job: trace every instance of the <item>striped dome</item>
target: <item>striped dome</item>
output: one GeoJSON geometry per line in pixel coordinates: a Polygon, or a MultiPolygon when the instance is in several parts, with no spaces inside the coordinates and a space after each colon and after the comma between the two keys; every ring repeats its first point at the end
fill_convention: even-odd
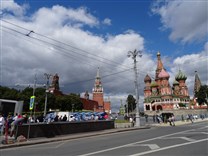
{"type": "Polygon", "coordinates": [[[187,78],[185,74],[181,72],[181,71],[180,69],[178,73],[175,77],[176,82],[177,81],[182,80],[186,80],[187,78]]]}
{"type": "Polygon", "coordinates": [[[163,69],[162,69],[158,76],[160,78],[169,78],[171,76],[163,69]]]}

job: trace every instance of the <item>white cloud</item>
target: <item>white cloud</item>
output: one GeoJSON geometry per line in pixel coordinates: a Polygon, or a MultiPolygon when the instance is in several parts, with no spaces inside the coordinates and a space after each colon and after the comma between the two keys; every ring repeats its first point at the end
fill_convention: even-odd
{"type": "Polygon", "coordinates": [[[28,5],[22,5],[24,6],[19,5],[15,2],[13,1],[15,0],[2,0],[1,4],[1,8],[0,9],[1,13],[5,13],[6,14],[10,13],[14,14],[14,15],[19,17],[23,16],[25,12],[28,7],[28,5]]]}
{"type": "MultiPolygon", "coordinates": [[[[119,34],[96,34],[88,30],[83,26],[87,26],[99,29],[99,24],[102,23],[85,8],[81,7],[76,9],[56,5],[50,8],[41,8],[28,17],[26,13],[18,16],[13,14],[5,13],[2,19],[28,29],[24,30],[15,26],[2,21],[2,36],[4,40],[2,40],[1,52],[0,85],[11,86],[17,83],[26,84],[34,82],[34,75],[37,74],[37,83],[44,84],[46,80],[45,81],[43,73],[59,74],[61,90],[65,93],[73,92],[74,93],[81,93],[88,90],[90,93],[94,84],[94,79],[96,75],[97,67],[100,67],[100,73],[106,97],[112,99],[112,107],[117,108],[120,106],[120,99],[125,99],[124,95],[134,94],[134,73],[133,69],[127,70],[133,67],[133,60],[127,57],[127,52],[135,49],[144,51],[142,58],[137,58],[138,63],[139,81],[139,89],[140,97],[143,93],[144,84],[143,80],[146,74],[148,74],[154,77],[155,73],[156,65],[152,58],[156,58],[156,56],[152,56],[145,52],[144,46],[145,42],[144,38],[139,34],[132,30],[127,30],[119,34]],[[30,32],[27,30],[32,30],[36,33],[31,33],[30,37],[23,35],[30,32]],[[54,41],[37,34],[43,35],[61,42],[54,41]],[[17,30],[17,33],[6,28],[11,28],[17,30]],[[38,39],[33,39],[33,37],[38,39]]],[[[181,68],[184,64],[184,70],[188,77],[191,76],[192,72],[188,72],[187,61],[199,59],[202,63],[196,63],[196,67],[193,71],[197,70],[203,83],[206,81],[205,74],[199,64],[206,65],[202,60],[207,56],[207,51],[208,43],[206,42],[204,51],[199,53],[178,58],[174,61],[175,67],[170,69],[174,76],[178,65],[182,61],[181,68]]]]}
{"type": "MultiPolygon", "coordinates": [[[[50,8],[41,8],[29,16],[24,15],[24,18],[18,18],[12,14],[3,16],[3,19],[21,27],[29,29],[25,30],[8,23],[2,21],[2,35],[4,39],[2,42],[1,52],[1,78],[0,85],[13,86],[17,83],[24,84],[34,83],[34,75],[37,74],[37,83],[44,84],[46,80],[45,81],[43,73],[59,74],[61,90],[65,93],[73,92],[76,93],[80,93],[88,90],[90,93],[94,84],[94,79],[96,75],[97,67],[100,67],[103,85],[105,93],[114,101],[113,97],[117,97],[116,93],[121,92],[121,94],[128,93],[134,93],[134,84],[133,71],[120,72],[133,67],[133,60],[127,57],[127,52],[134,49],[143,50],[144,48],[144,38],[134,31],[127,31],[120,34],[113,35],[109,34],[105,35],[99,35],[82,28],[85,25],[92,27],[98,28],[100,21],[84,8],[74,9],[56,5],[50,8]],[[54,41],[37,34],[41,34],[61,42],[54,41]],[[28,37],[29,30],[35,31],[28,37]],[[17,30],[13,32],[10,28],[17,30]],[[90,79],[92,81],[86,81],[90,79]]],[[[112,103],[113,107],[118,104],[115,102],[116,104],[112,103]]]]}
{"type": "Polygon", "coordinates": [[[106,17],[103,21],[103,24],[107,25],[111,25],[111,19],[107,18],[106,17]]]}
{"type": "Polygon", "coordinates": [[[172,30],[171,31],[171,33],[169,37],[171,41],[180,41],[183,43],[187,43],[197,41],[201,41],[207,37],[208,33],[207,26],[208,28],[208,2],[207,0],[203,1],[189,1],[183,0],[179,1],[177,0],[173,0],[171,1],[161,1],[157,1],[152,8],[153,13],[157,14],[161,16],[161,21],[163,25],[163,28],[172,30]]]}
{"type": "Polygon", "coordinates": [[[86,8],[82,7],[76,9],[70,8],[66,8],[62,6],[56,5],[51,8],[44,8],[46,7],[41,8],[33,15],[32,20],[37,23],[45,26],[46,27],[50,27],[51,25],[59,27],[59,26],[68,25],[79,27],[84,26],[82,25],[87,25],[91,27],[98,26],[99,24],[99,23],[98,19],[89,13],[86,8]],[[47,17],[47,21],[46,19],[47,17]]]}
{"type": "Polygon", "coordinates": [[[207,76],[208,70],[208,56],[207,49],[208,41],[206,44],[205,42],[204,50],[195,54],[185,55],[181,57],[176,58],[173,62],[173,65],[171,69],[171,72],[174,73],[174,77],[177,74],[179,69],[186,74],[187,78],[186,83],[188,86],[190,95],[193,96],[194,83],[195,77],[195,71],[197,71],[203,85],[208,85],[208,74],[207,76]]]}

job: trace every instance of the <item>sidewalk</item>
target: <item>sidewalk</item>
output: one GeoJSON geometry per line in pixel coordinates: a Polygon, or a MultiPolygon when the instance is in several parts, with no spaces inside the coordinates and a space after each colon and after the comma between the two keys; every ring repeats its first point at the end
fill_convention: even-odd
{"type": "MultiPolygon", "coordinates": [[[[120,132],[129,131],[141,129],[148,129],[152,127],[166,127],[170,126],[169,123],[160,123],[162,124],[154,123],[156,124],[152,124],[144,126],[139,127],[123,128],[117,128],[105,130],[99,131],[89,132],[83,133],[79,133],[66,135],[58,136],[51,138],[32,138],[26,141],[22,142],[16,142],[9,144],[4,144],[0,143],[0,149],[10,148],[14,147],[18,147],[31,145],[44,143],[61,141],[68,140],[76,139],[86,137],[96,136],[106,134],[108,134],[120,132]]],[[[191,121],[176,121],[175,124],[177,126],[182,125],[191,124],[191,121]]],[[[203,120],[200,119],[194,120],[194,123],[199,122],[208,122],[208,118],[207,118],[203,120]]],[[[1,142],[4,138],[4,136],[0,136],[0,137],[1,142]]],[[[8,138],[11,139],[13,138],[8,138]]]]}
{"type": "MultiPolygon", "coordinates": [[[[185,121],[175,121],[175,126],[177,126],[191,124],[193,123],[190,121],[183,120],[185,121]]],[[[159,127],[163,127],[170,126],[170,124],[168,123],[159,123],[161,124],[157,123],[153,123],[155,124],[151,124],[151,126],[159,127]]],[[[203,122],[208,122],[208,118],[206,118],[202,119],[204,120],[200,119],[193,120],[194,123],[203,122]]]]}

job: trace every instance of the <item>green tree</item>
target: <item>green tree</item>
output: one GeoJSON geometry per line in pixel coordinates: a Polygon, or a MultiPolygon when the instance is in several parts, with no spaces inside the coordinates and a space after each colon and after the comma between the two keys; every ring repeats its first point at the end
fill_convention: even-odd
{"type": "Polygon", "coordinates": [[[61,111],[70,111],[71,107],[70,108],[71,104],[71,100],[69,96],[67,95],[63,96],[56,96],[56,101],[55,101],[57,108],[61,111]]]}
{"type": "Polygon", "coordinates": [[[28,112],[29,110],[30,97],[33,95],[33,88],[28,87],[23,90],[22,91],[20,94],[20,100],[23,100],[23,110],[24,112],[28,112]]]}
{"type": "Polygon", "coordinates": [[[82,104],[79,96],[75,94],[72,93],[72,94],[61,96],[57,96],[56,98],[56,102],[55,102],[58,109],[60,109],[62,111],[72,111],[72,108],[74,112],[75,110],[78,111],[83,109],[83,104],[82,104]]]}
{"type": "Polygon", "coordinates": [[[197,101],[199,104],[200,105],[202,105],[204,103],[208,104],[207,97],[208,99],[208,86],[207,85],[203,85],[199,88],[201,89],[196,93],[197,101]]]}
{"type": "Polygon", "coordinates": [[[128,95],[126,102],[127,102],[127,105],[125,105],[126,113],[128,108],[128,112],[133,112],[135,110],[136,106],[136,99],[132,96],[134,95],[128,95]]]}
{"type": "MultiPolygon", "coordinates": [[[[41,111],[43,112],[44,111],[45,103],[45,88],[36,88],[35,91],[34,96],[35,94],[35,104],[34,108],[36,112],[41,112],[41,111]]],[[[30,111],[29,108],[30,98],[33,94],[33,88],[28,87],[24,89],[20,94],[20,100],[21,100],[25,101],[23,103],[23,111],[26,112],[30,111]]],[[[53,94],[48,93],[47,107],[47,111],[50,108],[54,109],[55,107],[55,98],[53,94]]]]}
{"type": "Polygon", "coordinates": [[[83,109],[83,105],[80,99],[80,95],[78,95],[73,93],[69,95],[71,100],[71,111],[72,109],[75,110],[79,111],[83,109]]]}
{"type": "Polygon", "coordinates": [[[4,87],[0,86],[0,98],[3,99],[18,100],[20,99],[20,91],[17,90],[12,88],[13,89],[7,88],[9,87],[4,87]]]}

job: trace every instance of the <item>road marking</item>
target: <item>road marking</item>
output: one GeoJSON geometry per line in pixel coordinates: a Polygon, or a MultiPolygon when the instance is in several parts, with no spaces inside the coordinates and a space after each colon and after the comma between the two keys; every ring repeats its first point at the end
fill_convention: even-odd
{"type": "Polygon", "coordinates": [[[182,134],[186,132],[192,131],[193,129],[189,130],[187,130],[179,132],[166,135],[153,138],[145,140],[132,143],[124,145],[119,146],[106,149],[98,151],[93,152],[80,155],[78,156],[87,156],[96,154],[105,152],[117,149],[122,148],[136,144],[142,143],[145,142],[154,140],[163,138],[174,135],[178,134],[182,134]]]}
{"type": "Polygon", "coordinates": [[[152,150],[154,150],[160,148],[157,144],[133,144],[129,146],[132,146],[130,147],[135,146],[133,147],[142,146],[147,146],[152,150]]]}
{"type": "Polygon", "coordinates": [[[186,132],[183,134],[201,134],[199,133],[203,134],[207,134],[207,132],[199,132],[195,131],[197,132],[186,132]]]}
{"type": "Polygon", "coordinates": [[[169,137],[165,138],[160,138],[163,139],[181,139],[191,142],[193,142],[197,140],[186,137],[169,137]]]}
{"type": "Polygon", "coordinates": [[[208,138],[205,139],[197,140],[193,142],[190,142],[179,144],[174,145],[170,146],[157,149],[149,151],[144,152],[131,155],[128,156],[139,156],[148,154],[160,151],[166,150],[172,148],[183,146],[196,143],[206,141],[208,141],[208,138]]]}
{"type": "Polygon", "coordinates": [[[200,133],[208,135],[208,133],[206,132],[202,132],[200,133]]]}

